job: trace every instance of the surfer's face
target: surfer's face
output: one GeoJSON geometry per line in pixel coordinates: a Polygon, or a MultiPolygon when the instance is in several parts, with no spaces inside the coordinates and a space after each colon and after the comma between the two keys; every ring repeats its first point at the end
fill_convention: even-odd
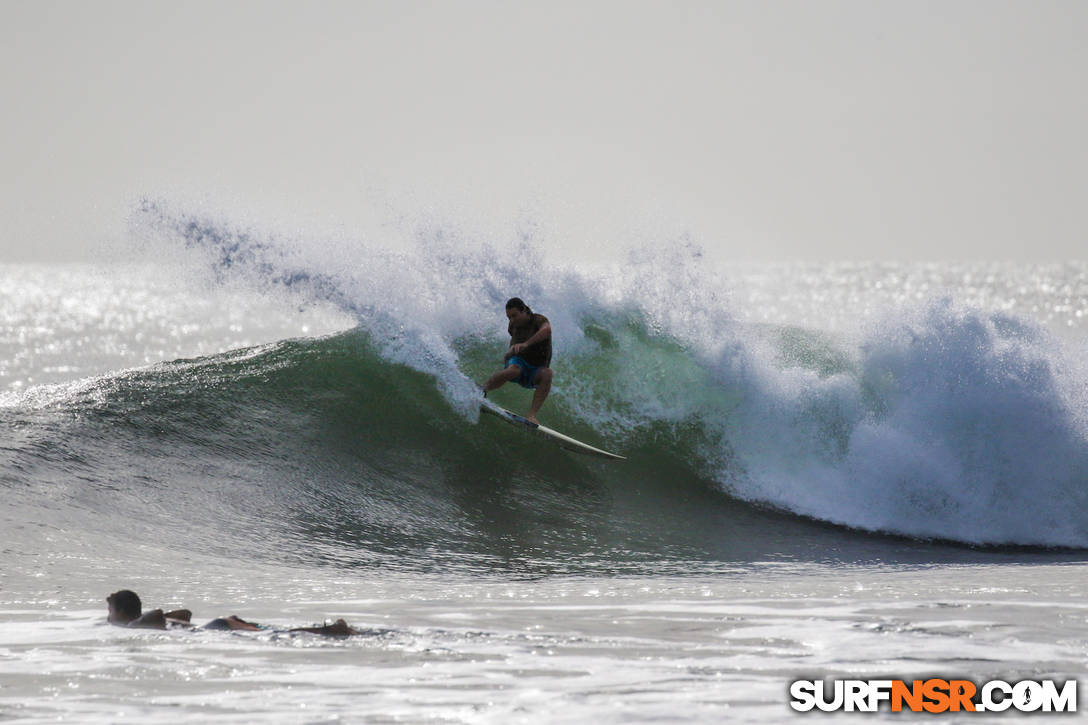
{"type": "Polygon", "coordinates": [[[527,323],[529,319],[529,314],[527,310],[519,310],[515,308],[506,308],[506,314],[510,322],[517,326],[521,326],[527,323]]]}

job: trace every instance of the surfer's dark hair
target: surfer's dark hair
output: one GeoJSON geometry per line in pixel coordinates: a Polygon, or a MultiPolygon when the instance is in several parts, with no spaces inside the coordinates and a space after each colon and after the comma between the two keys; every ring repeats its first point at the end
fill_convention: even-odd
{"type": "Polygon", "coordinates": [[[531,314],[531,310],[528,305],[524,303],[519,297],[512,297],[506,303],[505,308],[510,309],[512,308],[521,311],[525,311],[531,314]]]}
{"type": "Polygon", "coordinates": [[[142,605],[139,596],[134,592],[130,590],[121,590],[109,595],[107,600],[112,606],[115,611],[129,621],[139,618],[142,612],[142,605]]]}

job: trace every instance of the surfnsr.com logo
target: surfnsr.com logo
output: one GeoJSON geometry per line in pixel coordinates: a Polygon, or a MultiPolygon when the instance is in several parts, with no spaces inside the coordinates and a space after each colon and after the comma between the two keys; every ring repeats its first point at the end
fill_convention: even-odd
{"type": "Polygon", "coordinates": [[[792,682],[789,689],[791,709],[802,712],[819,711],[878,712],[885,703],[892,712],[908,711],[934,713],[957,712],[1001,712],[1009,710],[1024,712],[1077,712],[1077,681],[1027,680],[1011,683],[1000,680],[992,680],[979,685],[969,680],[931,678],[926,680],[855,680],[851,679],[819,680],[799,680],[792,682]]]}

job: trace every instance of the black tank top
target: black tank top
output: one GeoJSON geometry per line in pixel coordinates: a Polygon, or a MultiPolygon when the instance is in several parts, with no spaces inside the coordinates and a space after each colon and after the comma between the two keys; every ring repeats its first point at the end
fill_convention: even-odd
{"type": "MultiPolygon", "coordinates": [[[[531,365],[538,367],[549,367],[552,354],[551,336],[546,339],[538,342],[524,349],[519,356],[531,365]]],[[[530,338],[546,324],[550,324],[548,319],[543,315],[534,313],[527,324],[516,328],[512,322],[508,327],[508,331],[511,337],[510,345],[524,342],[530,338]]]]}

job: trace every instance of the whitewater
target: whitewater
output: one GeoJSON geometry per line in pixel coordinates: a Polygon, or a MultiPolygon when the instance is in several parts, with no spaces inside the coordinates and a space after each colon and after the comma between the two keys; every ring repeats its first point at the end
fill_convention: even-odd
{"type": "MultiPolygon", "coordinates": [[[[1088,666],[1088,492],[1088,264],[721,264],[685,237],[630,249],[609,265],[550,258],[532,225],[487,240],[446,221],[417,224],[392,248],[357,237],[286,232],[149,198],[132,213],[128,253],[138,264],[0,266],[0,551],[0,720],[83,722],[766,722],[790,718],[788,683],[796,678],[954,676],[970,679],[1082,678],[1088,666]],[[519,295],[553,322],[556,381],[541,422],[630,458],[622,463],[592,461],[560,451],[478,413],[479,384],[500,362],[506,339],[502,302],[519,295]],[[233,613],[284,629],[343,617],[366,633],[343,641],[279,633],[135,631],[105,625],[105,596],[123,587],[138,591],[147,607],[192,608],[196,622],[233,613]]],[[[527,407],[526,392],[509,385],[492,396],[509,409],[527,407]]]]}

